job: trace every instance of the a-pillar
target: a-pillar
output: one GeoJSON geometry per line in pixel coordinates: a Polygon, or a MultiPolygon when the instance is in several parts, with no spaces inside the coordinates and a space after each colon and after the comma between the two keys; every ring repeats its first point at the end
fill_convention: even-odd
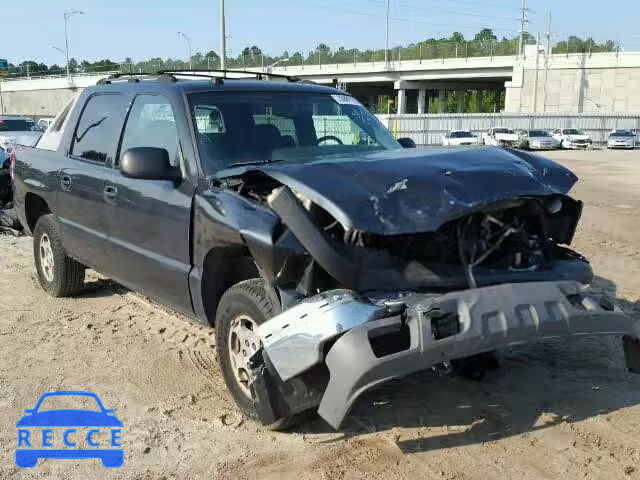
{"type": "Polygon", "coordinates": [[[466,93],[464,90],[460,90],[456,92],[457,96],[457,112],[459,113],[463,113],[465,109],[465,101],[466,93]]]}
{"type": "Polygon", "coordinates": [[[426,96],[426,88],[422,88],[418,90],[418,98],[417,113],[420,114],[424,114],[425,112],[426,96]]]}
{"type": "Polygon", "coordinates": [[[476,113],[482,113],[483,109],[484,102],[483,95],[483,90],[477,90],[476,93],[476,113]]]}
{"type": "Polygon", "coordinates": [[[402,88],[398,90],[397,103],[397,113],[400,114],[404,114],[406,111],[406,89],[402,88]]]}
{"type": "Polygon", "coordinates": [[[441,113],[445,113],[446,109],[446,90],[442,89],[437,93],[439,93],[438,100],[439,101],[438,106],[438,112],[441,113]]]}

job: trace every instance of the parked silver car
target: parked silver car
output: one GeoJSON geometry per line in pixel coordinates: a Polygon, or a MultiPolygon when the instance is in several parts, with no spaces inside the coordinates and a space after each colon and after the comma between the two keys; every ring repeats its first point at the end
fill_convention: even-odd
{"type": "Polygon", "coordinates": [[[0,116],[0,146],[5,152],[9,153],[14,149],[16,145],[34,146],[42,135],[43,131],[32,119],[18,116],[0,116]]]}
{"type": "Polygon", "coordinates": [[[560,144],[557,140],[553,138],[549,132],[545,130],[538,130],[519,130],[516,132],[519,137],[518,145],[520,148],[536,150],[549,150],[558,148],[560,144]]]}
{"type": "Polygon", "coordinates": [[[607,141],[607,149],[619,148],[632,149],[635,147],[635,137],[632,131],[626,130],[617,130],[612,132],[611,132],[607,141]]]}

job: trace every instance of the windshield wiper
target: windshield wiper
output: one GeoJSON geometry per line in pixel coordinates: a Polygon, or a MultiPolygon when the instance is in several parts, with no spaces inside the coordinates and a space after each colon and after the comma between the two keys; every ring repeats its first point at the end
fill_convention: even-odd
{"type": "Polygon", "coordinates": [[[225,169],[237,167],[247,166],[254,165],[262,165],[280,162],[284,162],[286,160],[278,159],[274,159],[272,160],[256,161],[238,162],[227,165],[225,165],[225,169]]]}

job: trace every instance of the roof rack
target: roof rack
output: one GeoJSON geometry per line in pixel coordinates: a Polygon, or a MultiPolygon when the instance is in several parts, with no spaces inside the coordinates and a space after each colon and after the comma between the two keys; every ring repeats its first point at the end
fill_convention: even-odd
{"type": "Polygon", "coordinates": [[[139,83],[143,77],[154,77],[160,80],[176,82],[180,76],[185,77],[205,78],[212,79],[218,83],[227,80],[246,80],[246,77],[228,77],[227,74],[238,74],[254,76],[258,80],[262,80],[270,78],[279,78],[287,80],[288,82],[315,83],[307,80],[303,80],[298,77],[279,74],[275,74],[268,72],[261,72],[242,70],[226,70],[210,69],[204,70],[200,69],[181,69],[179,70],[161,70],[155,73],[141,72],[137,73],[133,72],[129,73],[116,73],[99,80],[96,84],[110,84],[115,80],[125,79],[129,82],[135,83],[139,83]]]}
{"type": "Polygon", "coordinates": [[[302,80],[298,77],[288,75],[276,74],[268,72],[259,72],[246,70],[222,69],[184,69],[180,70],[162,70],[157,73],[181,76],[189,76],[207,78],[221,78],[224,80],[245,80],[245,78],[229,77],[225,76],[230,73],[233,74],[254,75],[257,80],[262,80],[266,78],[280,78],[285,79],[290,82],[298,82],[302,80]],[[218,75],[222,73],[222,77],[218,75]]]}
{"type": "Polygon", "coordinates": [[[111,84],[113,80],[121,79],[124,77],[130,77],[125,79],[129,82],[136,83],[140,82],[141,77],[157,76],[156,74],[144,72],[136,73],[130,72],[132,73],[116,73],[112,74],[107,77],[100,79],[97,83],[98,85],[105,84],[111,84]]]}

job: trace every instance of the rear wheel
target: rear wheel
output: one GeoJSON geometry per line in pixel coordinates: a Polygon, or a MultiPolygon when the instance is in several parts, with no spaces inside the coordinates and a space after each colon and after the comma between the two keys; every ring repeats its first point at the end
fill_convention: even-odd
{"type": "MultiPolygon", "coordinates": [[[[218,350],[218,360],[224,380],[234,400],[242,412],[248,417],[254,420],[259,420],[250,388],[250,374],[248,366],[248,360],[260,347],[260,339],[256,332],[257,327],[272,317],[277,309],[265,291],[264,281],[260,279],[250,279],[239,283],[229,288],[221,298],[216,315],[216,343],[218,350]]],[[[282,430],[292,425],[295,417],[285,417],[266,427],[273,430],[282,430]]]]}
{"type": "Polygon", "coordinates": [[[33,244],[35,261],[38,280],[42,288],[52,296],[59,297],[73,296],[82,290],[85,274],[85,267],[66,255],[57,225],[52,214],[47,214],[39,218],[34,229],[33,244]]]}

